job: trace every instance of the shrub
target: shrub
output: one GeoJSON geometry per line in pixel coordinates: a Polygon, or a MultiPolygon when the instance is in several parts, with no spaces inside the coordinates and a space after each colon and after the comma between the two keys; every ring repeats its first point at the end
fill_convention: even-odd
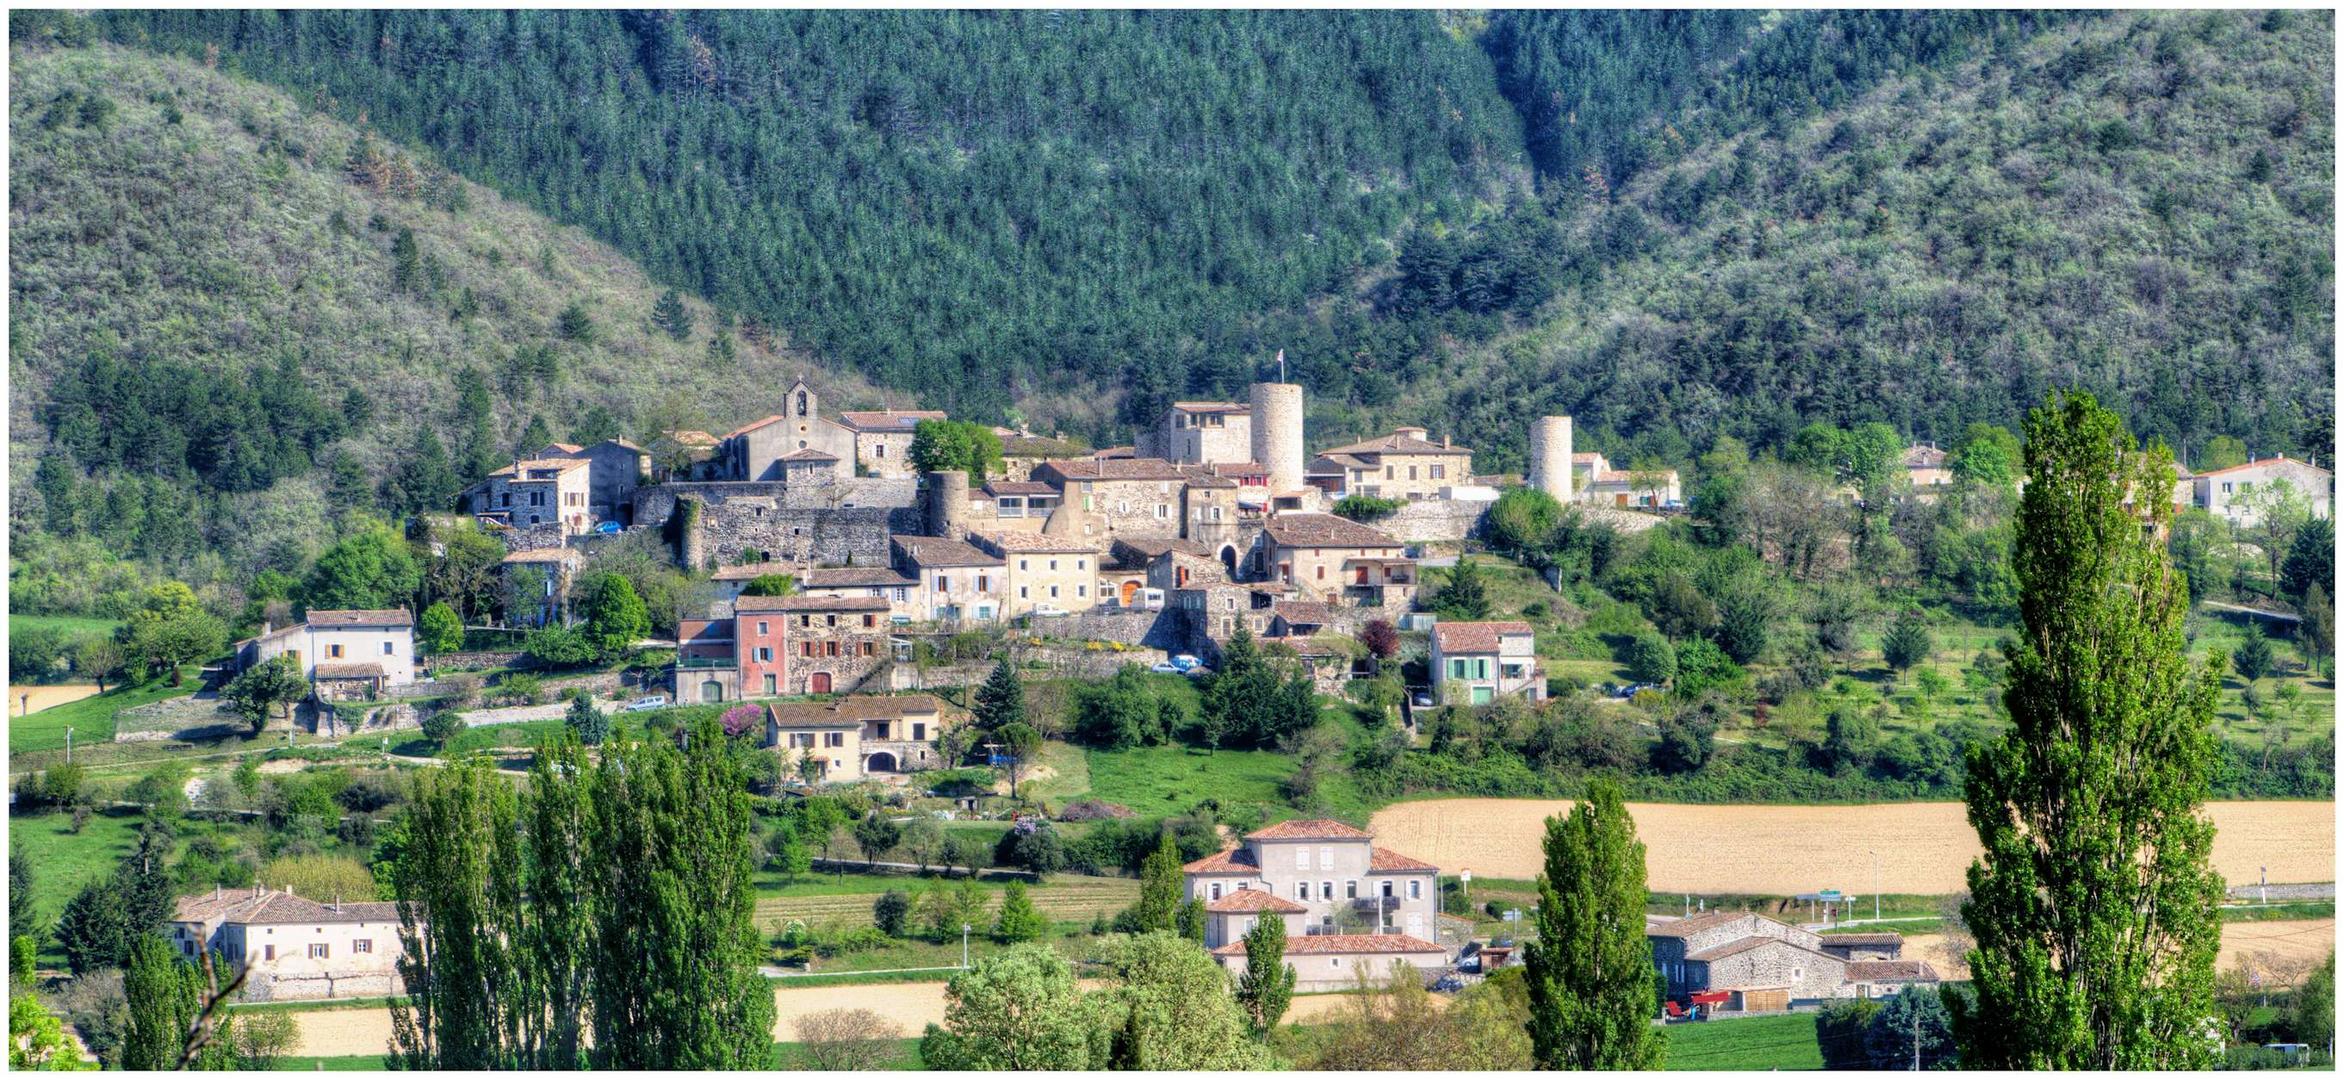
{"type": "Polygon", "coordinates": [[[1657,634],[1645,633],[1637,636],[1627,645],[1625,661],[1633,679],[1642,683],[1665,684],[1676,677],[1678,668],[1676,651],[1666,639],[1657,634]]]}
{"type": "Polygon", "coordinates": [[[595,657],[594,647],[585,636],[569,628],[556,625],[550,625],[531,632],[525,640],[524,649],[528,656],[541,665],[557,668],[572,667],[588,663],[595,657]]]}
{"type": "Polygon", "coordinates": [[[893,1044],[904,1036],[903,1029],[874,1011],[866,1009],[836,1009],[810,1013],[794,1022],[801,1049],[812,1066],[822,1071],[876,1071],[891,1068],[900,1057],[893,1044]]]}
{"type": "Polygon", "coordinates": [[[440,709],[434,711],[422,721],[421,728],[425,737],[444,749],[452,739],[466,729],[467,724],[460,712],[452,709],[440,709]]]}
{"type": "Polygon", "coordinates": [[[901,890],[890,889],[873,902],[873,921],[881,931],[891,937],[903,937],[907,932],[911,910],[910,896],[901,890]]]}
{"type": "Polygon", "coordinates": [[[1397,512],[1404,505],[1403,500],[1355,494],[1346,496],[1334,502],[1332,510],[1335,514],[1358,522],[1369,522],[1388,517],[1397,512]]]}

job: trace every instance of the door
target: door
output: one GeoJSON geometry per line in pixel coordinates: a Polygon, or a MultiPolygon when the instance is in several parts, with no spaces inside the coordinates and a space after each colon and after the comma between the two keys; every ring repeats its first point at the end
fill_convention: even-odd
{"type": "Polygon", "coordinates": [[[830,693],[832,689],[832,675],[828,672],[816,672],[811,675],[810,686],[810,692],[818,694],[830,693]]]}
{"type": "Polygon", "coordinates": [[[1406,917],[1406,935],[1423,940],[1423,915],[1419,912],[1409,912],[1406,917]]]}
{"type": "Polygon", "coordinates": [[[1120,604],[1125,607],[1131,606],[1134,598],[1140,587],[1139,582],[1132,580],[1127,580],[1120,586],[1120,604]]]}
{"type": "Polygon", "coordinates": [[[723,700],[723,688],[721,683],[715,680],[707,680],[702,683],[700,689],[702,702],[719,702],[723,700]]]}

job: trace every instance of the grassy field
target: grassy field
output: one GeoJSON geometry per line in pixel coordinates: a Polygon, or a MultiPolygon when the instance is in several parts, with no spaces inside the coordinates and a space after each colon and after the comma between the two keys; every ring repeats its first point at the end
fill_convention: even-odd
{"type": "Polygon", "coordinates": [[[1128,807],[1146,817],[1182,813],[1209,796],[1226,805],[1243,803],[1284,804],[1278,784],[1294,772],[1293,758],[1273,752],[1225,750],[1211,753],[1174,745],[1111,752],[1087,750],[1091,796],[1128,807]]]}
{"type": "Polygon", "coordinates": [[[1665,1028],[1668,1049],[1664,1067],[1671,1071],[1720,1071],[1819,1070],[1824,1066],[1816,1036],[1815,1013],[1798,1013],[1785,1015],[1671,1024],[1665,1028]]]}
{"type": "Polygon", "coordinates": [[[73,728],[76,746],[109,742],[115,734],[115,716],[121,710],[195,692],[199,685],[192,674],[176,689],[159,678],[142,685],[112,689],[103,694],[41,710],[31,716],[9,719],[9,749],[11,754],[63,748],[68,725],[73,728]]]}
{"type": "Polygon", "coordinates": [[[11,636],[32,631],[45,630],[56,630],[70,638],[89,635],[110,635],[122,624],[117,620],[85,617],[17,614],[12,613],[7,617],[11,636]]]}
{"type": "MultiPolygon", "coordinates": [[[[26,855],[33,873],[33,908],[37,925],[52,925],[67,901],[87,883],[111,872],[119,859],[133,849],[138,817],[127,812],[92,814],[79,834],[70,831],[70,816],[61,812],[42,815],[10,815],[9,832],[11,850],[26,855]]],[[[56,952],[52,935],[44,935],[43,963],[62,963],[62,952],[56,952]]]]}

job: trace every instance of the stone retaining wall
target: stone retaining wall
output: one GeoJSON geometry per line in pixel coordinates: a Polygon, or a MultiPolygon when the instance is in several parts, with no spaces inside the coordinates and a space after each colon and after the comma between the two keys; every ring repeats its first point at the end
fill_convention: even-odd
{"type": "Polygon", "coordinates": [[[1494,502],[1433,499],[1406,502],[1393,514],[1367,523],[1402,541],[1461,541],[1477,530],[1484,515],[1494,502]]]}

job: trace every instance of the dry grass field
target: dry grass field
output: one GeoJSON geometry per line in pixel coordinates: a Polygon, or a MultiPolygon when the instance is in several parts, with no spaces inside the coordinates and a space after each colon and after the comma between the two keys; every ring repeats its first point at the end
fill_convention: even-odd
{"type": "MultiPolygon", "coordinates": [[[[2334,919],[2316,919],[2254,922],[2224,922],[2216,970],[2229,970],[2243,957],[2260,956],[2299,971],[2320,964],[2336,946],[2334,919]]],[[[1929,961],[1946,979],[1967,979],[1970,973],[1958,949],[1942,935],[1930,934],[1907,937],[1904,956],[1929,961]]]]}
{"type": "MultiPolygon", "coordinates": [[[[1631,804],[1629,808],[1648,851],[1649,887],[1659,891],[1785,895],[1831,888],[1860,894],[1873,890],[1871,852],[1879,852],[1879,890],[1888,893],[1939,895],[1963,891],[1965,869],[1979,850],[1960,803],[1908,803],[1872,805],[1820,806],[1631,804]]],[[[1381,846],[1437,864],[1448,874],[1466,868],[1487,877],[1530,879],[1539,872],[1542,821],[1571,807],[1567,800],[1440,799],[1396,804],[1375,814],[1370,824],[1381,846]]],[[[2264,866],[2272,882],[2328,882],[2336,879],[2333,802],[2262,801],[2212,803],[2208,810],[2218,829],[2214,853],[2216,867],[2233,883],[2256,882],[2264,866]]]]}

